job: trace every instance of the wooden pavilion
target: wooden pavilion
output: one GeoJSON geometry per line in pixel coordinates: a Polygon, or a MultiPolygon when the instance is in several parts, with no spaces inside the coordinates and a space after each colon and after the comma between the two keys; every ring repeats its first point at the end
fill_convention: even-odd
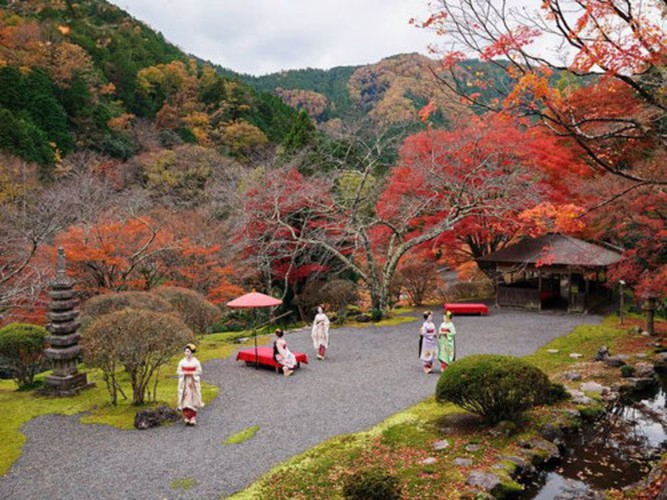
{"type": "Polygon", "coordinates": [[[602,286],[606,280],[606,269],[622,259],[621,251],[560,234],[548,234],[538,238],[529,238],[476,260],[480,266],[495,269],[497,278],[496,295],[496,306],[501,307],[518,307],[533,310],[552,309],[562,309],[571,312],[588,312],[610,299],[611,290],[602,286]]]}

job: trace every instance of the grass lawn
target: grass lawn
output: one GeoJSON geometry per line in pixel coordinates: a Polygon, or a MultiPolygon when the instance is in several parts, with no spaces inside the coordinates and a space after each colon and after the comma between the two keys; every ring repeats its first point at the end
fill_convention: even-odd
{"type": "MultiPolygon", "coordinates": [[[[275,467],[248,488],[232,496],[234,500],[261,498],[274,499],[342,498],[342,486],[348,477],[360,469],[376,468],[394,475],[400,481],[403,497],[426,499],[459,499],[462,493],[471,490],[464,482],[473,469],[485,470],[506,478],[510,487],[519,488],[518,484],[511,482],[508,477],[513,465],[508,462],[505,470],[491,467],[503,463],[502,456],[519,455],[517,440],[531,438],[542,423],[563,417],[565,408],[572,406],[566,402],[554,407],[539,407],[527,414],[518,427],[519,431],[510,438],[488,432],[488,428],[477,418],[450,404],[438,404],[434,398],[430,398],[392,417],[364,432],[335,437],[275,467]],[[457,466],[453,463],[454,458],[464,458],[469,461],[457,466]],[[436,443],[442,444],[442,449],[434,449],[436,443]]],[[[628,327],[618,328],[618,318],[610,317],[597,326],[584,325],[577,328],[569,335],[556,339],[525,359],[541,368],[552,376],[571,369],[585,371],[599,348],[605,344],[613,354],[621,352],[632,354],[650,351],[646,337],[626,334],[628,327]],[[570,353],[580,353],[582,358],[571,358],[570,353]]],[[[661,322],[660,331],[667,331],[667,322],[661,322]]],[[[606,369],[618,378],[618,370],[606,369]]],[[[602,375],[595,375],[600,381],[605,382],[602,375]]]]}

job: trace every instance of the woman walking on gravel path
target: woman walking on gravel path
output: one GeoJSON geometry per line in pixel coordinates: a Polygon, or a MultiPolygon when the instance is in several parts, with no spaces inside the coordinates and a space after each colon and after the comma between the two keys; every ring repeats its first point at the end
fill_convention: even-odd
{"type": "Polygon", "coordinates": [[[427,310],[424,314],[424,322],[422,325],[420,333],[422,339],[420,357],[423,363],[423,369],[426,374],[431,373],[433,368],[433,364],[436,360],[438,348],[437,339],[437,333],[436,328],[432,320],[432,312],[427,310]]]}
{"type": "Polygon", "coordinates": [[[178,409],[183,411],[184,422],[188,425],[196,426],[196,421],[197,409],[204,406],[201,395],[200,376],[202,372],[202,368],[200,362],[193,355],[196,350],[195,344],[187,344],[184,349],[185,357],[179,362],[177,370],[179,380],[178,391],[178,409]]]}
{"type": "Polygon", "coordinates": [[[452,315],[450,311],[446,311],[445,316],[439,330],[439,355],[438,357],[441,365],[441,369],[444,370],[455,360],[455,341],[456,329],[451,319],[452,315]]]}
{"type": "Polygon", "coordinates": [[[314,347],[317,352],[317,358],[323,361],[327,347],[329,346],[329,331],[330,323],[329,319],[325,313],[322,306],[318,306],[316,315],[313,322],[311,335],[314,347]]]}

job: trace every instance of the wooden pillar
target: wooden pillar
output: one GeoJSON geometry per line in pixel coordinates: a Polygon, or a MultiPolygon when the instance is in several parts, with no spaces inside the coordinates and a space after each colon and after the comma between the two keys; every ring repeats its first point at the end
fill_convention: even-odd
{"type": "Polygon", "coordinates": [[[538,311],[542,311],[542,302],[541,298],[542,286],[542,273],[539,273],[538,276],[538,311]]]}
{"type": "Polygon", "coordinates": [[[567,310],[569,313],[571,309],[572,297],[572,273],[568,271],[567,278],[567,310]]]}

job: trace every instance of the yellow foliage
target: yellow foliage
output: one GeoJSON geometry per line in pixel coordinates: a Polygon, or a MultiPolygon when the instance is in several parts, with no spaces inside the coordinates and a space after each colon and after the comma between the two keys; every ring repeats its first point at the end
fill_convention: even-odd
{"type": "Polygon", "coordinates": [[[222,143],[233,152],[242,155],[248,152],[253,148],[267,143],[268,139],[264,133],[257,127],[243,120],[237,120],[224,126],[221,135],[222,143]]]}
{"type": "Polygon", "coordinates": [[[120,115],[112,118],[107,122],[107,123],[110,128],[116,130],[126,130],[129,126],[131,122],[135,117],[132,113],[124,113],[120,115]]]}

